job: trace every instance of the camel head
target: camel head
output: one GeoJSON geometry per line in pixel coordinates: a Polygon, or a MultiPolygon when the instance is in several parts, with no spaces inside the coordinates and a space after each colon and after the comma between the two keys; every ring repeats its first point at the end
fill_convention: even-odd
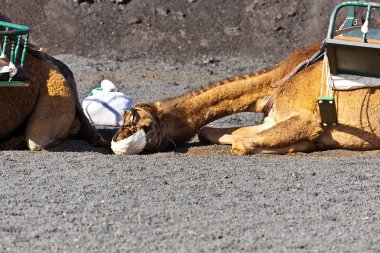
{"type": "Polygon", "coordinates": [[[149,152],[163,150],[164,141],[166,138],[166,129],[157,115],[157,110],[152,105],[146,104],[140,104],[133,107],[128,111],[125,112],[123,116],[123,124],[119,129],[112,139],[111,148],[115,154],[137,154],[147,150],[149,152]]]}

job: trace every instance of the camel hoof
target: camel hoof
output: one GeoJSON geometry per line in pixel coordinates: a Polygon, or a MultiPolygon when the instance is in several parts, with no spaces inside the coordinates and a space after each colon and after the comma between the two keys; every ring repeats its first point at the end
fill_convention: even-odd
{"type": "Polygon", "coordinates": [[[237,155],[248,155],[252,153],[252,151],[253,147],[245,144],[244,142],[240,141],[235,141],[232,145],[232,146],[231,150],[232,154],[237,155]]]}
{"type": "Polygon", "coordinates": [[[104,137],[97,136],[99,137],[95,138],[94,139],[91,143],[92,146],[96,147],[100,147],[111,148],[111,141],[107,141],[102,138],[104,137]]]}

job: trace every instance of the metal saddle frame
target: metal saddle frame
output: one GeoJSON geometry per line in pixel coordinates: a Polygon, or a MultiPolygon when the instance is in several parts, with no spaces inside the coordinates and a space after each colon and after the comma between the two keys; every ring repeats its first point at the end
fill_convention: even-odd
{"type": "Polygon", "coordinates": [[[326,41],[327,51],[327,55],[329,62],[330,70],[333,75],[342,74],[346,74],[373,77],[380,78],[380,66],[379,62],[380,56],[380,29],[369,28],[371,15],[373,9],[380,8],[380,3],[367,2],[363,1],[357,1],[355,2],[345,2],[336,7],[331,17],[326,41]],[[334,26],[339,12],[343,7],[348,7],[348,15],[345,22],[338,31],[334,32],[334,26]],[[364,23],[361,27],[357,25],[357,19],[355,16],[356,8],[363,8],[367,8],[366,18],[364,23]],[[341,33],[338,35],[335,33],[341,33]]]}
{"type": "MultiPolygon", "coordinates": [[[[29,37],[29,33],[30,29],[26,26],[0,21],[0,41],[2,41],[2,47],[0,47],[0,58],[4,60],[4,62],[10,62],[9,67],[16,67],[16,70],[20,72],[24,70],[24,64],[26,56],[29,37]]],[[[5,86],[27,86],[30,84],[25,80],[14,80],[18,78],[14,78],[10,73],[6,80],[0,80],[0,87],[5,86]]]]}

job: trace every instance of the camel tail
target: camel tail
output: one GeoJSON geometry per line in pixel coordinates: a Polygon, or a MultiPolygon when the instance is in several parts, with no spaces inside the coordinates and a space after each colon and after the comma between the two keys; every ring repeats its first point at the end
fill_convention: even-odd
{"type": "Polygon", "coordinates": [[[76,82],[73,74],[69,67],[59,60],[39,50],[33,45],[29,44],[28,47],[28,52],[34,56],[44,61],[49,62],[57,66],[60,71],[72,89],[74,93],[75,97],[76,119],[79,120],[80,124],[78,135],[86,140],[94,146],[101,146],[110,147],[110,143],[104,140],[104,139],[96,128],[90,123],[88,119],[85,115],[81,106],[78,95],[76,82]]]}

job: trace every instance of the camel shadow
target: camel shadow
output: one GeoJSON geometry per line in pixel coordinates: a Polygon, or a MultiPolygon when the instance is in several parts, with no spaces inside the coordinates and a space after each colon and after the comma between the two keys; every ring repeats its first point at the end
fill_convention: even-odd
{"type": "MultiPolygon", "coordinates": [[[[103,154],[113,154],[112,150],[110,148],[100,147],[95,147],[93,146],[89,143],[81,138],[69,138],[57,146],[50,149],[49,148],[49,152],[91,152],[103,154]]],[[[102,127],[97,128],[99,132],[103,137],[105,140],[110,141],[116,132],[118,128],[109,127],[105,127],[101,126],[102,127]]]]}
{"type": "Polygon", "coordinates": [[[219,154],[227,155],[231,155],[231,146],[229,145],[216,145],[218,144],[211,145],[203,143],[198,140],[197,141],[186,143],[176,148],[173,152],[192,156],[203,156],[219,154]]]}

